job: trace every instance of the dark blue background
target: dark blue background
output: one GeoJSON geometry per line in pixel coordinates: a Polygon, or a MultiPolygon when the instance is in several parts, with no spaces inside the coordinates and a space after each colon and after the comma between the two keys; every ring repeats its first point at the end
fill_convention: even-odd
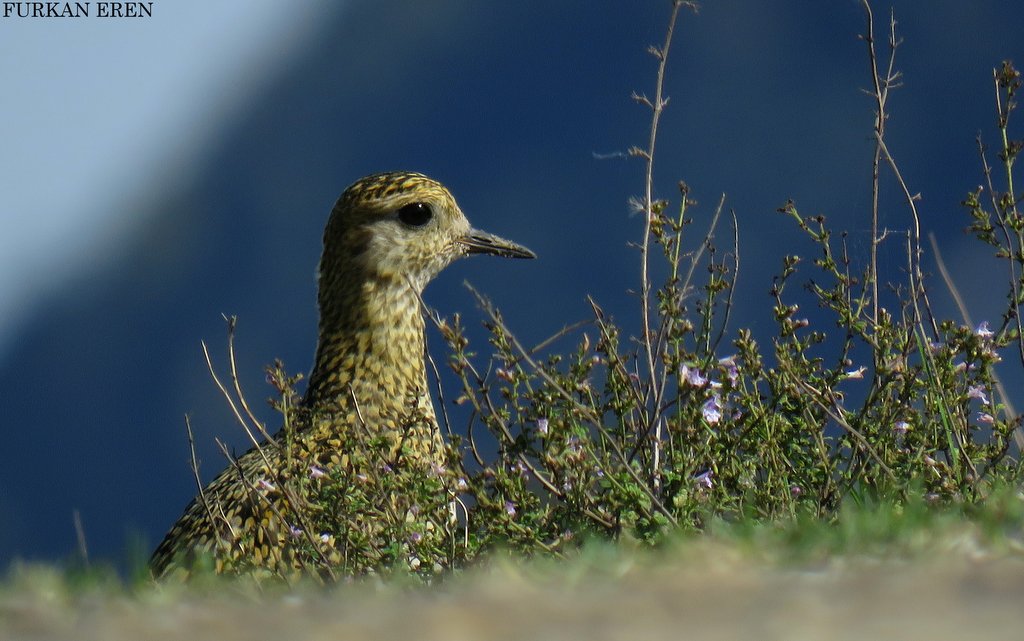
{"type": "MultiPolygon", "coordinates": [[[[316,336],[315,271],[325,219],[340,190],[360,175],[393,168],[424,171],[449,185],[473,224],[530,246],[541,258],[527,263],[477,257],[453,266],[426,290],[427,302],[444,313],[463,312],[479,351],[487,352],[473,300],[460,283],[466,279],[493,298],[524,343],[532,344],[587,314],[590,294],[627,327],[635,327],[638,256],[626,243],[639,240],[641,219],[630,214],[627,199],[642,192],[642,163],[636,159],[594,157],[645,144],[649,115],[629,98],[632,91],[653,92],[655,61],[644,50],[662,40],[670,2],[361,2],[333,15],[292,64],[269,70],[262,95],[212,136],[184,173],[156,177],[152,193],[121,205],[148,222],[101,261],[77,274],[36,310],[0,363],[0,405],[4,464],[0,468],[0,567],[16,558],[61,559],[75,550],[72,510],[79,510],[92,557],[122,559],[130,534],[154,546],[194,493],[182,415],[191,414],[206,479],[222,468],[214,435],[241,449],[246,442],[206,373],[198,341],[206,340],[219,364],[224,365],[223,313],[238,315],[237,355],[244,385],[253,401],[269,396],[261,367],[278,356],[295,372],[310,367],[316,336]]],[[[656,171],[657,195],[677,200],[676,180],[687,180],[697,201],[695,238],[724,191],[740,222],[741,270],[734,325],[771,329],[768,288],[783,253],[810,251],[791,223],[774,210],[791,197],[805,214],[825,213],[836,228],[851,230],[851,252],[863,262],[868,242],[873,104],[859,89],[870,86],[861,5],[851,0],[782,0],[775,2],[708,1],[697,16],[682,14],[667,73],[668,106],[659,138],[656,171]]],[[[1004,58],[1020,58],[1024,6],[1013,0],[978,2],[894,2],[904,42],[897,61],[906,85],[892,95],[888,142],[920,204],[926,229],[938,233],[955,276],[980,319],[995,316],[1003,296],[986,251],[962,236],[967,220],[957,202],[982,179],[973,139],[979,130],[995,145],[991,71],[1004,58]]],[[[906,230],[908,214],[890,180],[883,191],[882,225],[906,230]]],[[[883,265],[898,280],[903,247],[897,241],[883,246],[883,265]]],[[[937,282],[933,301],[949,316],[953,311],[937,282]]],[[[1008,378],[1019,388],[1019,368],[1008,358],[1008,378]]],[[[875,7],[883,35],[888,4],[875,7]]],[[[443,358],[443,344],[432,334],[431,351],[443,358]]],[[[273,423],[273,414],[257,401],[257,411],[273,423]]]]}

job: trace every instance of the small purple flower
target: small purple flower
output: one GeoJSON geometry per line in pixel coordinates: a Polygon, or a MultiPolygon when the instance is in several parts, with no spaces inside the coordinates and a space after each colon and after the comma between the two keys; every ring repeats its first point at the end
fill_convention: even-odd
{"type": "Polygon", "coordinates": [[[790,493],[793,498],[797,498],[803,494],[803,489],[798,485],[795,484],[790,487],[790,493]]]}
{"type": "Polygon", "coordinates": [[[985,424],[992,424],[995,422],[995,418],[990,414],[982,412],[978,412],[977,417],[977,422],[985,424]]]}
{"type": "Polygon", "coordinates": [[[460,477],[456,482],[455,486],[457,490],[465,490],[468,488],[468,484],[465,478],[460,477]]]}
{"type": "Polygon", "coordinates": [[[974,332],[977,336],[983,339],[987,339],[993,337],[994,333],[989,327],[988,321],[982,321],[976,328],[974,332]]]}
{"type": "Polygon", "coordinates": [[[536,420],[538,433],[545,437],[548,434],[549,428],[549,422],[547,418],[541,417],[536,420]]]}
{"type": "Polygon", "coordinates": [[[528,470],[526,466],[522,460],[517,460],[511,467],[511,471],[515,473],[522,478],[526,478],[528,470]]]}
{"type": "Polygon", "coordinates": [[[309,475],[311,479],[319,479],[325,476],[326,474],[325,470],[317,466],[313,465],[309,467],[309,475]]]}
{"type": "Polygon", "coordinates": [[[594,474],[596,478],[602,478],[606,475],[605,474],[602,468],[596,465],[594,467],[594,474]]]}
{"type": "Polygon", "coordinates": [[[434,477],[439,477],[445,474],[447,470],[445,466],[436,462],[432,462],[430,468],[431,475],[434,477]]]}
{"type": "Polygon", "coordinates": [[[573,435],[568,437],[566,442],[566,446],[569,452],[573,454],[579,454],[583,451],[583,447],[580,440],[578,436],[573,435]]]}
{"type": "Polygon", "coordinates": [[[415,545],[419,543],[422,539],[422,534],[418,532],[413,532],[409,537],[409,542],[415,545]]]}
{"type": "Polygon", "coordinates": [[[713,470],[709,469],[693,478],[694,483],[699,487],[710,489],[713,484],[712,477],[714,473],[713,470]]]}
{"type": "Polygon", "coordinates": [[[514,503],[510,501],[506,501],[504,505],[504,510],[508,516],[513,517],[517,514],[516,509],[514,503]]]}
{"type": "Polygon", "coordinates": [[[910,429],[910,424],[906,421],[900,420],[895,422],[893,426],[893,430],[896,434],[901,436],[906,434],[910,429]]]}
{"type": "Polygon", "coordinates": [[[1002,361],[1001,356],[993,349],[990,347],[983,350],[982,355],[990,360],[994,363],[998,363],[1002,361]]]}
{"type": "Polygon", "coordinates": [[[714,425],[718,423],[722,417],[722,408],[720,398],[718,394],[715,394],[705,402],[702,408],[702,414],[704,418],[709,424],[714,425]]]}
{"type": "Polygon", "coordinates": [[[719,360],[719,365],[726,368],[726,377],[732,385],[736,384],[739,376],[738,367],[735,361],[735,355],[725,357],[719,360]]]}
{"type": "Polygon", "coordinates": [[[289,526],[289,535],[295,539],[299,538],[304,534],[303,530],[297,527],[293,526],[289,526]]]}
{"type": "Polygon", "coordinates": [[[708,382],[707,378],[703,376],[698,368],[692,368],[685,364],[680,366],[680,376],[686,380],[688,384],[694,387],[701,388],[705,386],[708,382]]]}
{"type": "Polygon", "coordinates": [[[970,386],[967,391],[967,397],[979,400],[983,403],[986,404],[990,403],[985,393],[984,387],[981,385],[976,385],[974,386],[970,386]]]}

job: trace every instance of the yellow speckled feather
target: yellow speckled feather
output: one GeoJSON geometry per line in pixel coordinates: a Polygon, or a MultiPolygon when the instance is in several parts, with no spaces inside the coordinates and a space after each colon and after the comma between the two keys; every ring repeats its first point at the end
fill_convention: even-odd
{"type": "MultiPolygon", "coordinates": [[[[342,566],[351,532],[305,532],[303,514],[330,506],[295,505],[306,500],[295,488],[317,485],[315,477],[363,479],[369,469],[379,470],[382,437],[388,457],[401,452],[402,465],[424,468],[443,465],[443,444],[428,390],[424,358],[424,320],[419,309],[419,293],[438,272],[459,257],[474,253],[529,258],[534,254],[519,245],[471,228],[449,191],[441,184],[419,173],[396,172],[371,175],[349,186],[335,204],[324,233],[324,246],[318,275],[320,320],[317,352],[306,394],[289,431],[276,434],[274,441],[249,450],[216,477],[188,507],[152,555],[151,568],[155,577],[189,573],[192,562],[207,558],[218,572],[259,570],[285,577],[308,570],[306,554],[312,545],[326,565],[342,566]]],[[[387,531],[374,525],[375,520],[405,517],[402,497],[389,496],[386,505],[365,506],[359,514],[346,514],[346,522],[372,533],[387,531]]]]}

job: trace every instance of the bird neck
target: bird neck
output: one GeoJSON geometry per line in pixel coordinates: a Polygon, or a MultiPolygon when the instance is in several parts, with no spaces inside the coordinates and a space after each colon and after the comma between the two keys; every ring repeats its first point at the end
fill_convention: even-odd
{"type": "Polygon", "coordinates": [[[354,413],[367,426],[393,426],[408,419],[413,411],[433,422],[434,415],[427,387],[425,364],[424,320],[419,308],[419,294],[408,281],[376,275],[356,275],[349,271],[340,278],[321,277],[319,298],[320,312],[319,339],[315,363],[303,405],[317,413],[346,416],[345,422],[351,422],[354,413]]]}

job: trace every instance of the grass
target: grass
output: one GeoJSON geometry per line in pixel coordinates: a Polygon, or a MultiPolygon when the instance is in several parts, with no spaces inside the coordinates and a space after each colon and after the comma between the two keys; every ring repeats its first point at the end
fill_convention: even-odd
{"type": "Polygon", "coordinates": [[[216,578],[190,585],[125,584],[109,571],[61,572],[48,565],[13,567],[0,586],[0,639],[119,639],[390,638],[458,639],[675,637],[684,629],[690,637],[730,638],[756,633],[759,638],[858,638],[882,629],[909,631],[902,638],[977,638],[1006,633],[1018,609],[1019,594],[1024,585],[1024,498],[1008,489],[972,510],[936,509],[922,503],[887,503],[847,508],[832,526],[818,519],[802,518],[772,522],[712,523],[704,534],[676,535],[658,547],[593,539],[562,560],[542,556],[526,562],[519,555],[496,552],[434,585],[365,578],[325,589],[312,585],[261,587],[242,578],[216,578]]]}

